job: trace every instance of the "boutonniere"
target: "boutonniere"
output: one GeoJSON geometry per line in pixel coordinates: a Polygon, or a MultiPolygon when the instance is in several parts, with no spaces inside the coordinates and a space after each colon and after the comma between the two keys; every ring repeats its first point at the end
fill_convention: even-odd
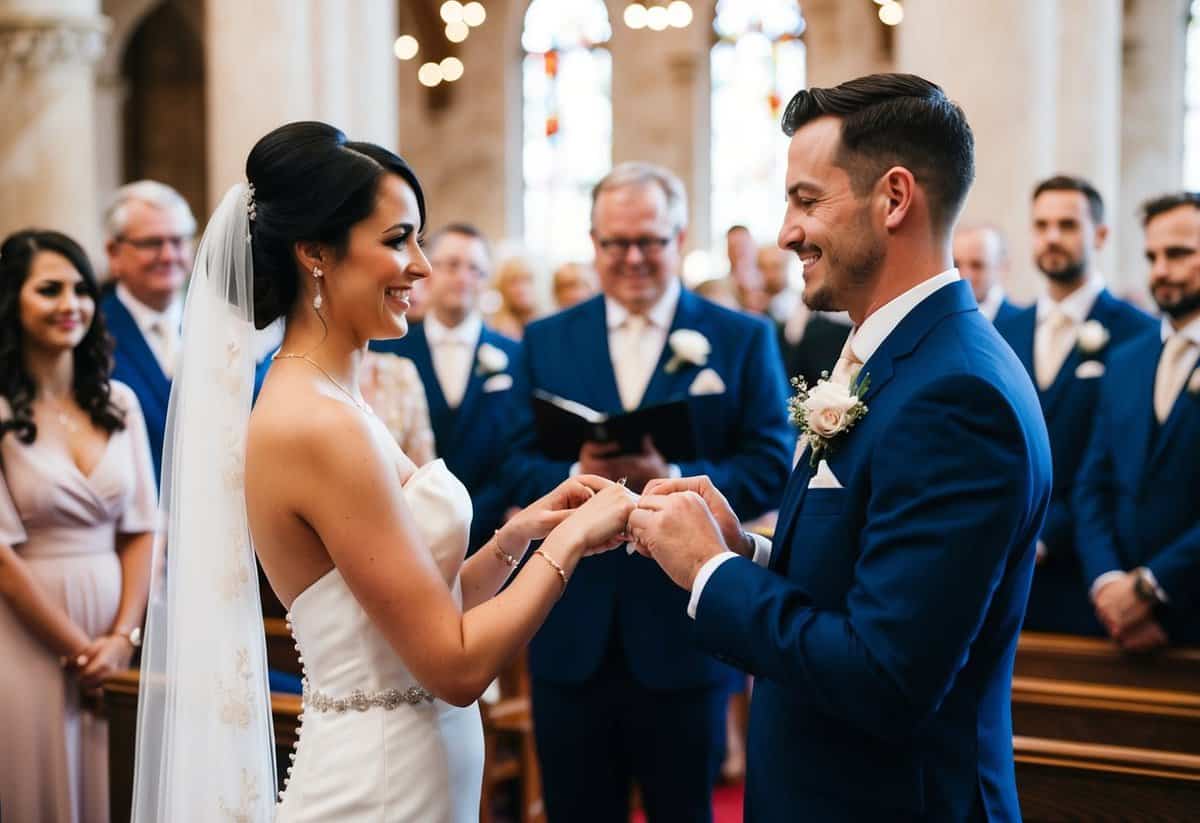
{"type": "Polygon", "coordinates": [[[1096,354],[1106,346],[1111,338],[1111,334],[1105,326],[1095,319],[1084,322],[1077,333],[1077,345],[1082,354],[1088,355],[1096,354]]]}
{"type": "Polygon", "coordinates": [[[488,343],[483,343],[478,347],[476,373],[480,376],[487,376],[504,371],[509,366],[509,358],[504,351],[488,343]]]}
{"type": "Polygon", "coordinates": [[[847,386],[829,379],[826,372],[811,390],[802,378],[793,378],[791,382],[797,392],[787,401],[791,421],[800,431],[811,447],[809,464],[815,468],[824,455],[831,451],[835,440],[850,429],[867,414],[868,408],[862,400],[869,386],[869,375],[861,373],[847,386]]]}
{"type": "Polygon", "coordinates": [[[1200,395],[1200,369],[1194,370],[1189,379],[1187,386],[1189,392],[1194,395],[1200,395]]]}
{"type": "Polygon", "coordinates": [[[672,373],[678,370],[684,363],[701,367],[707,364],[708,356],[711,352],[711,345],[705,336],[699,332],[687,329],[679,329],[669,334],[668,343],[672,351],[672,356],[665,367],[666,372],[672,373]]]}

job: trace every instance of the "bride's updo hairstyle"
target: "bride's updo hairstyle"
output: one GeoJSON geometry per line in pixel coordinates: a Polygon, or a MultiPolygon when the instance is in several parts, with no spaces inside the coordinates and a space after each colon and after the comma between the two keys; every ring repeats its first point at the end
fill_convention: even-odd
{"type": "Polygon", "coordinates": [[[300,242],[318,242],[333,247],[337,255],[345,252],[350,229],[374,211],[379,183],[386,173],[398,174],[412,188],[419,207],[421,227],[425,222],[425,203],[420,183],[408,164],[393,152],[372,143],[348,141],[342,131],[325,123],[309,121],[287,124],[272,131],[258,141],[247,158],[246,176],[253,189],[254,206],[251,227],[254,270],[254,321],[259,329],[288,314],[298,294],[301,274],[295,257],[295,245],[300,242]]]}

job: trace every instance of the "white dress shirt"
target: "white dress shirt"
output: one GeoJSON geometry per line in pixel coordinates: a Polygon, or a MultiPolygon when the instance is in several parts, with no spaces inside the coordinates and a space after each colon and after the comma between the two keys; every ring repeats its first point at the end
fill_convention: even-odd
{"type": "Polygon", "coordinates": [[[142,334],[164,374],[169,377],[173,375],[180,344],[180,330],[182,315],[182,302],[176,298],[166,310],[161,312],[139,301],[124,285],[118,282],[115,292],[117,298],[129,312],[142,334]]]}
{"type": "MultiPolygon", "coordinates": [[[[1171,337],[1178,334],[1184,337],[1200,346],[1200,318],[1195,319],[1177,331],[1167,317],[1162,318],[1160,334],[1164,343],[1171,337]]],[[[1092,583],[1089,592],[1093,602],[1099,590],[1112,581],[1124,577],[1125,572],[1121,570],[1110,570],[1099,575],[1092,583]]],[[[1147,568],[1147,577],[1159,600],[1164,603],[1170,602],[1166,592],[1161,588],[1152,572],[1147,568]]],[[[1191,368],[1195,368],[1197,358],[1193,355],[1191,368]]]]}
{"type": "Polygon", "coordinates": [[[472,313],[458,326],[451,328],[440,323],[431,311],[424,317],[424,329],[431,353],[434,370],[443,394],[449,406],[455,410],[461,403],[470,379],[474,356],[482,331],[482,319],[480,313],[472,313]]]}
{"type": "MultiPolygon", "coordinates": [[[[927,298],[940,289],[961,279],[957,269],[951,268],[927,279],[890,301],[870,315],[850,335],[847,345],[860,362],[866,363],[909,313],[927,298]]],[[[703,564],[695,577],[687,609],[688,615],[694,619],[697,607],[704,587],[719,566],[730,559],[740,556],[733,552],[725,552],[711,558],[703,564]]],[[[769,564],[772,551],[772,542],[766,538],[756,534],[750,534],[754,543],[753,562],[764,568],[769,564]]]]}
{"type": "Polygon", "coordinates": [[[609,296],[604,297],[610,355],[622,405],[627,411],[638,408],[663,351],[678,303],[681,287],[678,278],[672,277],[659,300],[638,321],[625,307],[609,296]]]}
{"type": "Polygon", "coordinates": [[[1003,288],[997,283],[993,283],[983,301],[979,302],[979,309],[989,321],[994,322],[997,314],[1005,298],[1005,294],[1003,288]]]}

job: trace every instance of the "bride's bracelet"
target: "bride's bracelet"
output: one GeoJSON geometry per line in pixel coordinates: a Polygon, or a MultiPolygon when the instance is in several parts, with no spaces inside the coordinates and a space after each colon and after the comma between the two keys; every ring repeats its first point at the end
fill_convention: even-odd
{"type": "Polygon", "coordinates": [[[533,553],[539,556],[552,567],[561,579],[562,589],[560,595],[565,592],[568,580],[568,576],[563,567],[547,553],[543,549],[539,548],[533,553]]]}
{"type": "Polygon", "coordinates": [[[498,558],[504,563],[511,568],[516,568],[519,562],[517,558],[503,550],[500,545],[499,534],[499,530],[496,530],[493,537],[493,549],[498,558]]]}

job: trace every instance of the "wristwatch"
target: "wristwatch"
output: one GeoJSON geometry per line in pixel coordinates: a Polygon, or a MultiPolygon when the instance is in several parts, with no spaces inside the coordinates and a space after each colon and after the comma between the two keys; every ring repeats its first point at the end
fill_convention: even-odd
{"type": "Polygon", "coordinates": [[[1135,571],[1135,581],[1134,590],[1139,599],[1149,603],[1156,604],[1161,602],[1155,586],[1146,567],[1138,567],[1135,571]]]}
{"type": "Polygon", "coordinates": [[[128,641],[133,648],[139,648],[142,643],[142,630],[140,626],[136,626],[124,631],[118,630],[113,633],[116,636],[122,637],[128,641]]]}

